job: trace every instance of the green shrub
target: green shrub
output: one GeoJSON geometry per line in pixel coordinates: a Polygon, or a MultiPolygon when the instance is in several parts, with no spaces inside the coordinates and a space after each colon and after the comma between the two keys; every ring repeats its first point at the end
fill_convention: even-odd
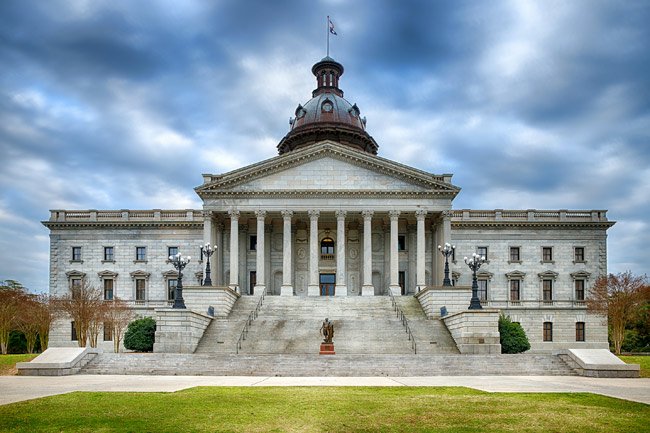
{"type": "Polygon", "coordinates": [[[154,319],[149,317],[138,319],[130,323],[124,336],[124,345],[126,349],[141,352],[149,352],[153,351],[153,347],[155,340],[155,335],[156,323],[154,319]]]}
{"type": "Polygon", "coordinates": [[[506,316],[502,314],[499,319],[499,324],[500,340],[502,353],[508,354],[512,354],[524,352],[530,349],[530,344],[524,330],[519,323],[514,323],[506,316]]]}

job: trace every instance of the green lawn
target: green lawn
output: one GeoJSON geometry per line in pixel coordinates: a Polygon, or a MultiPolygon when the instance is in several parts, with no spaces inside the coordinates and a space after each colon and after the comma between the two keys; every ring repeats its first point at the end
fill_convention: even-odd
{"type": "Polygon", "coordinates": [[[640,376],[646,378],[650,378],[650,356],[619,356],[620,359],[629,364],[640,364],[640,376]]]}
{"type": "Polygon", "coordinates": [[[15,375],[16,373],[15,364],[18,362],[26,362],[31,360],[37,356],[37,354],[14,354],[10,355],[0,355],[0,376],[5,375],[15,375]]]}
{"type": "Polygon", "coordinates": [[[493,431],[516,432],[548,431],[559,432],[646,432],[650,423],[650,406],[591,394],[523,394],[489,393],[464,388],[398,387],[228,387],[205,387],[170,393],[91,393],[79,392],[0,406],[0,432],[99,432],[118,431],[147,432],[192,432],[215,431],[252,432],[272,431],[319,432],[432,431],[455,432],[489,432],[493,431]]]}

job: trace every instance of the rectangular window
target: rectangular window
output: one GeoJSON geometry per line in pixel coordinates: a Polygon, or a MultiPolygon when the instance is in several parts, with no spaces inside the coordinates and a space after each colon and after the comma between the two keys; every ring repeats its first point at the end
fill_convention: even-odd
{"type": "Polygon", "coordinates": [[[82,256],[81,254],[82,250],[80,246],[73,246],[72,249],[72,261],[80,261],[82,260],[82,256]]]}
{"type": "Polygon", "coordinates": [[[398,235],[398,251],[405,251],[406,249],[406,236],[404,235],[398,235]]]}
{"type": "Polygon", "coordinates": [[[478,285],[478,296],[481,301],[486,301],[487,299],[488,287],[488,280],[479,280],[477,281],[478,285]]]}
{"type": "Polygon", "coordinates": [[[106,261],[114,261],[114,247],[110,246],[106,247],[104,247],[104,256],[103,260],[106,261]]]}
{"type": "Polygon", "coordinates": [[[574,284],[575,288],[575,300],[580,301],[584,301],[585,299],[585,281],[583,280],[575,280],[574,284]]]}
{"type": "Polygon", "coordinates": [[[146,247],[140,246],[142,247],[136,247],[136,261],[146,261],[146,247]]]}
{"type": "Polygon", "coordinates": [[[520,260],[520,247],[510,247],[510,261],[513,262],[519,262],[520,260]]]}
{"type": "Polygon", "coordinates": [[[513,301],[519,301],[520,299],[520,280],[510,280],[510,300],[513,301]]]}
{"type": "Polygon", "coordinates": [[[488,260],[488,247],[486,246],[479,246],[481,247],[477,247],[477,254],[480,256],[485,258],[485,260],[488,260]]]}
{"type": "Polygon", "coordinates": [[[249,276],[249,294],[252,295],[254,294],[254,288],[257,283],[256,271],[250,271],[249,276]]]}
{"type": "Polygon", "coordinates": [[[177,286],[177,279],[169,279],[167,280],[167,284],[168,300],[170,301],[175,300],[175,290],[177,286]]]}
{"type": "Polygon", "coordinates": [[[543,325],[543,341],[548,342],[554,341],[553,340],[553,326],[552,322],[544,322],[543,325]]]}
{"type": "Polygon", "coordinates": [[[553,259],[552,247],[543,247],[542,250],[542,261],[547,262],[551,262],[553,259]]]}
{"type": "Polygon", "coordinates": [[[70,288],[72,296],[73,299],[77,299],[79,297],[82,284],[82,280],[79,278],[72,278],[70,281],[70,288]]]}
{"type": "Polygon", "coordinates": [[[257,247],[257,235],[251,235],[249,238],[249,250],[254,251],[256,251],[257,247]]]}
{"type": "Polygon", "coordinates": [[[584,247],[575,247],[574,250],[574,261],[577,262],[585,262],[584,247]]]}
{"type": "Polygon", "coordinates": [[[404,295],[406,294],[405,289],[405,272],[403,271],[399,271],[398,274],[398,283],[401,289],[401,294],[404,295]]]}
{"type": "Polygon", "coordinates": [[[145,301],[146,299],[146,283],[145,279],[139,278],[135,280],[136,288],[136,301],[145,301]]]}
{"type": "Polygon", "coordinates": [[[104,292],[104,300],[111,300],[113,299],[114,281],[113,279],[105,279],[103,280],[104,292]]]}
{"type": "Polygon", "coordinates": [[[546,280],[543,280],[543,300],[546,301],[552,301],[553,299],[553,280],[548,279],[544,279],[546,280]]]}
{"type": "Polygon", "coordinates": [[[77,341],[78,339],[76,330],[75,323],[73,320],[71,323],[71,341],[77,341]]]}
{"type": "Polygon", "coordinates": [[[179,252],[179,247],[175,246],[172,246],[168,247],[168,252],[167,257],[174,256],[179,252]]]}
{"type": "Polygon", "coordinates": [[[584,342],[585,340],[585,323],[583,322],[576,322],[576,341],[580,342],[584,342]]]}
{"type": "Polygon", "coordinates": [[[108,322],[104,322],[103,325],[103,340],[106,341],[111,341],[113,340],[112,335],[112,327],[110,323],[108,322]]]}

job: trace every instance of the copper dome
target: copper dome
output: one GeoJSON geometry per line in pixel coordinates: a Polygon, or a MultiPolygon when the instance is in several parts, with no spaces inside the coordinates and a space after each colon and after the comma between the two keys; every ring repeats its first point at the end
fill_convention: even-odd
{"type": "Polygon", "coordinates": [[[328,139],[377,155],[378,146],[375,141],[365,130],[366,120],[360,116],[360,111],[356,104],[351,104],[343,96],[343,91],[338,88],[339,77],[343,74],[344,67],[330,57],[326,57],[312,67],[312,73],[317,77],[317,87],[312,93],[312,98],[303,105],[298,105],[295,111],[295,118],[290,119],[290,131],[277,146],[280,154],[328,139]]]}

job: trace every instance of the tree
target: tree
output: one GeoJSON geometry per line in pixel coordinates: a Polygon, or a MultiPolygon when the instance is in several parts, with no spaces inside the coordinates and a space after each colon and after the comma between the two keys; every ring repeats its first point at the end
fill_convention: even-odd
{"type": "Polygon", "coordinates": [[[133,318],[134,316],[133,310],[122,300],[116,297],[111,301],[106,301],[105,318],[106,321],[104,326],[110,326],[112,330],[112,334],[114,345],[114,352],[119,354],[120,348],[120,343],[125,330],[133,318]]]}
{"type": "Polygon", "coordinates": [[[101,311],[103,301],[101,291],[90,284],[84,278],[79,285],[72,287],[70,293],[56,299],[57,309],[62,313],[70,317],[74,322],[79,347],[85,347],[88,341],[89,333],[92,324],[96,322],[97,318],[101,311]]]}
{"type": "Polygon", "coordinates": [[[52,323],[56,317],[56,313],[55,304],[49,296],[45,294],[37,295],[37,307],[33,313],[33,319],[36,323],[41,348],[41,352],[47,349],[49,342],[49,331],[52,323]]]}
{"type": "Polygon", "coordinates": [[[23,286],[19,283],[13,280],[8,280],[4,281],[0,281],[0,350],[2,354],[7,354],[10,332],[16,328],[21,305],[26,295],[23,286]]]}
{"type": "Polygon", "coordinates": [[[502,353],[513,354],[524,352],[530,349],[530,344],[525,332],[520,324],[511,321],[509,317],[502,314],[500,315],[498,324],[499,328],[502,353]]]}
{"type": "Polygon", "coordinates": [[[589,310],[607,316],[614,349],[616,354],[620,354],[622,345],[625,338],[625,330],[627,325],[637,319],[644,306],[650,299],[650,290],[647,285],[647,276],[635,276],[629,270],[622,273],[599,277],[594,284],[590,291],[590,295],[586,302],[589,310]]]}
{"type": "Polygon", "coordinates": [[[142,352],[152,352],[155,339],[155,333],[156,323],[154,319],[149,317],[143,317],[145,318],[138,319],[130,323],[125,334],[124,344],[127,349],[142,352]]]}
{"type": "Polygon", "coordinates": [[[34,353],[34,349],[38,338],[39,328],[36,318],[40,305],[35,295],[31,295],[25,294],[20,301],[19,311],[16,318],[15,328],[25,335],[27,352],[30,354],[34,353]]]}

